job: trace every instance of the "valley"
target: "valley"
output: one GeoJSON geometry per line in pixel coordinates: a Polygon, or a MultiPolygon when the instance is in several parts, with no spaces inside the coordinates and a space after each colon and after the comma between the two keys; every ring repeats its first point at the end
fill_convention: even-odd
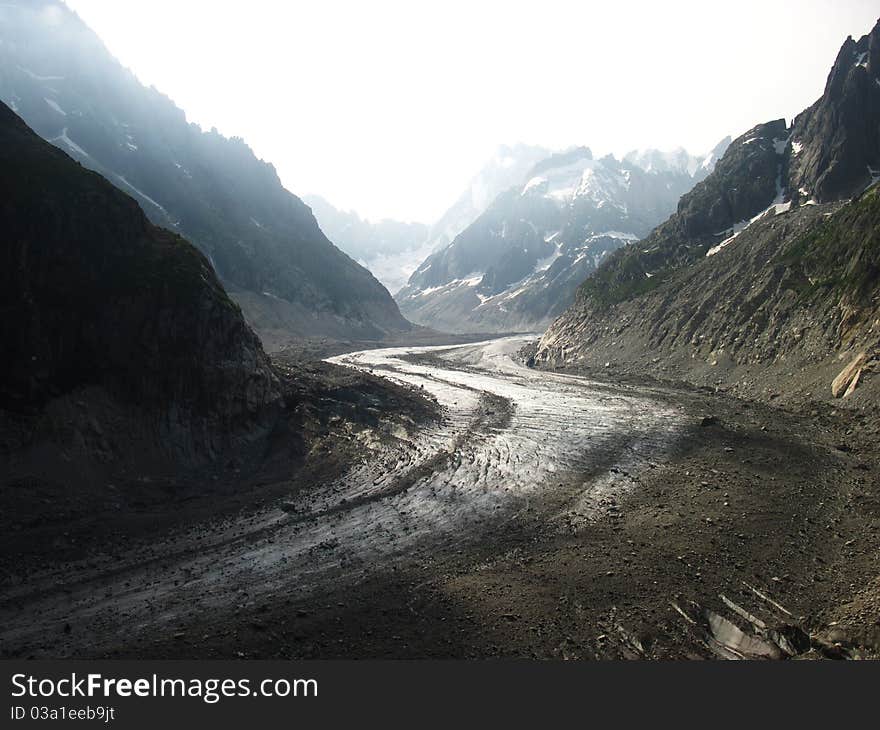
{"type": "MultiPolygon", "coordinates": [[[[880,507],[867,488],[878,465],[873,448],[851,440],[845,451],[835,447],[850,424],[839,414],[808,418],[715,395],[644,382],[613,383],[526,368],[518,353],[530,338],[510,337],[465,345],[378,349],[335,356],[333,363],[427,393],[440,407],[441,419],[371,443],[336,477],[313,477],[310,482],[279,480],[268,493],[230,514],[192,514],[188,522],[106,546],[100,553],[41,567],[10,566],[0,612],[0,642],[5,656],[208,657],[404,657],[529,656],[549,658],[783,656],[795,645],[797,654],[820,656],[835,647],[827,635],[856,601],[877,601],[870,558],[880,545],[880,507]],[[743,624],[745,614],[765,626],[745,649],[730,628],[743,624]]],[[[877,650],[876,635],[846,636],[856,655],[877,650]]]]}
{"type": "MultiPolygon", "coordinates": [[[[729,13],[726,29],[681,13],[667,35],[643,23],[645,11],[562,44],[560,32],[605,19],[612,7],[570,7],[581,25],[550,12],[545,30],[516,39],[499,31],[519,10],[507,8],[479,35],[474,59],[456,70],[449,53],[427,53],[427,33],[400,33],[401,14],[371,8],[361,23],[342,13],[325,29],[280,3],[246,11],[212,6],[212,19],[234,21],[236,33],[196,32],[170,40],[193,19],[157,5],[93,28],[70,0],[10,0],[0,10],[0,658],[263,659],[404,658],[659,659],[880,659],[880,26],[873,9],[848,16],[841,3],[777,23],[801,51],[780,59],[780,37],[757,32],[778,9],[729,13]],[[135,18],[164,20],[143,57],[130,43],[135,18]],[[638,21],[648,34],[622,54],[620,29],[638,21]],[[746,39],[749,54],[726,52],[746,39]]],[[[94,3],[87,17],[106,20],[119,4],[94,3]]]]}

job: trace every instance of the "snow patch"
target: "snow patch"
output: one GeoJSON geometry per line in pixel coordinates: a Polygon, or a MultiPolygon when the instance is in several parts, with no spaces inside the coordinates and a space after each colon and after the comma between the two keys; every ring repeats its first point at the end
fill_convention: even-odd
{"type": "Polygon", "coordinates": [[[70,139],[67,134],[68,128],[64,127],[60,136],[50,139],[49,141],[57,146],[59,142],[63,143],[70,150],[85,157],[90,157],[90,155],[82,148],[70,139]]]}
{"type": "Polygon", "coordinates": [[[539,273],[547,270],[561,255],[561,246],[557,245],[554,251],[548,256],[542,259],[539,259],[535,264],[533,271],[535,273],[539,273]]]}
{"type": "Polygon", "coordinates": [[[164,213],[167,213],[163,206],[134,186],[123,176],[118,176],[118,179],[126,186],[142,198],[156,207],[164,213]]]}
{"type": "Polygon", "coordinates": [[[602,237],[608,237],[628,241],[635,241],[639,240],[639,237],[633,234],[619,231],[607,231],[595,235],[591,237],[591,240],[602,237]]]}
{"type": "Polygon", "coordinates": [[[425,289],[419,292],[416,296],[424,297],[442,290],[450,290],[461,287],[475,287],[482,281],[483,274],[475,271],[466,278],[453,280],[446,284],[425,289]]]}
{"type": "Polygon", "coordinates": [[[571,204],[575,199],[585,198],[591,200],[599,207],[610,204],[626,213],[626,206],[620,202],[630,187],[629,175],[610,168],[601,160],[579,159],[575,161],[546,171],[541,175],[531,178],[522,189],[521,195],[540,195],[561,205],[571,204]]]}
{"type": "Polygon", "coordinates": [[[785,202],[774,206],[775,210],[775,215],[779,215],[785,213],[789,211],[791,207],[791,200],[785,202]]]}
{"type": "Polygon", "coordinates": [[[44,101],[56,112],[63,116],[67,116],[67,114],[54,100],[44,97],[44,101]]]}
{"type": "Polygon", "coordinates": [[[777,195],[773,202],[766,208],[750,219],[738,222],[731,228],[719,235],[728,234],[728,237],[715,246],[709,249],[706,253],[706,257],[714,256],[736,239],[743,231],[747,229],[750,225],[763,217],[771,211],[776,215],[780,215],[789,211],[791,206],[791,201],[784,201],[784,189],[781,182],[781,165],[776,180],[777,195]]]}
{"type": "Polygon", "coordinates": [[[707,170],[712,170],[719,159],[717,155],[713,151],[705,157],[700,165],[700,169],[707,170]]]}
{"type": "Polygon", "coordinates": [[[66,78],[63,76],[47,76],[39,75],[26,68],[21,66],[17,66],[18,69],[27,75],[34,80],[42,82],[58,81],[62,81],[66,78]]]}
{"type": "Polygon", "coordinates": [[[522,196],[526,195],[529,191],[547,182],[546,178],[539,176],[537,176],[530,179],[526,184],[522,190],[521,195],[522,196]]]}

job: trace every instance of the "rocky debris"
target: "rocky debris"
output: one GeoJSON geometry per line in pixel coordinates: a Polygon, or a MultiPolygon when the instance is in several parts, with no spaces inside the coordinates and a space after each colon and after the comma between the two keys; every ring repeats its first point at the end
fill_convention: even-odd
{"type": "Polygon", "coordinates": [[[855,658],[854,654],[843,649],[838,642],[836,647],[820,634],[811,635],[790,611],[762,591],[744,583],[753,598],[759,601],[750,609],[744,608],[721,593],[719,597],[727,615],[692,602],[684,608],[674,601],[671,606],[684,620],[695,637],[719,657],[725,659],[757,659],[774,660],[796,658],[813,658],[817,655],[829,658],[855,658]]]}

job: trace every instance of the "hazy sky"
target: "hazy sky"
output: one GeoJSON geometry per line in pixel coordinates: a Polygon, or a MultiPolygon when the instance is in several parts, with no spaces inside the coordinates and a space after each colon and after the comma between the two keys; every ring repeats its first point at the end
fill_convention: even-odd
{"type": "Polygon", "coordinates": [[[727,134],[737,135],[760,121],[795,115],[818,97],[844,37],[867,34],[880,13],[878,0],[605,1],[465,1],[314,0],[305,2],[269,0],[67,0],[127,67],[175,100],[194,122],[245,138],[259,156],[274,163],[285,185],[296,194],[319,193],[339,207],[352,208],[367,217],[434,221],[453,201],[497,144],[521,141],[556,148],[585,143],[596,152],[622,153],[634,147],[685,147],[694,152],[706,151],[727,134]]]}

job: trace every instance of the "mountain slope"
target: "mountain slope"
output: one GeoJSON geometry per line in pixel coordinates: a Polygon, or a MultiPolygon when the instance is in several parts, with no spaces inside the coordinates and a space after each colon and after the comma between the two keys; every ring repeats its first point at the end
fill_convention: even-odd
{"type": "Polygon", "coordinates": [[[619,250],[595,274],[583,283],[580,295],[603,305],[611,304],[657,286],[670,271],[700,259],[714,246],[724,246],[756,214],[767,209],[779,196],[781,171],[785,163],[784,146],[779,143],[787,137],[784,119],[754,127],[732,143],[717,164],[713,173],[681,198],[674,214],[642,241],[619,250]]]}
{"type": "MultiPolygon", "coordinates": [[[[596,161],[588,148],[577,148],[547,157],[525,174],[516,187],[500,194],[488,209],[447,247],[433,254],[414,272],[406,288],[396,295],[402,311],[415,322],[450,331],[493,331],[542,329],[572,301],[576,288],[607,255],[628,241],[643,237],[673,209],[680,195],[691,187],[695,179],[685,165],[681,168],[647,169],[634,162],[621,162],[609,156],[596,161]]],[[[696,163],[694,172],[705,169],[696,163]]]]}
{"type": "Polygon", "coordinates": [[[309,208],[282,186],[273,167],[257,159],[241,139],[226,139],[213,130],[207,133],[187,123],[183,112],[154,89],[147,89],[113,59],[95,35],[67,7],[49,2],[13,2],[0,5],[0,96],[35,130],[86,166],[99,172],[126,193],[135,197],[153,222],[186,236],[208,256],[226,286],[243,307],[248,318],[266,339],[315,334],[378,338],[389,332],[409,329],[389,294],[370,273],[333,246],[320,230],[309,208]]]}
{"type": "Polygon", "coordinates": [[[256,336],[247,326],[238,307],[226,295],[206,258],[178,235],[150,224],[136,202],[96,174],[83,169],[64,153],[40,139],[6,106],[0,103],[0,228],[3,232],[0,272],[0,338],[5,352],[0,365],[0,409],[25,414],[37,412],[73,394],[97,388],[113,402],[142,413],[138,428],[170,439],[169,449],[208,453],[224,448],[236,431],[254,429],[261,413],[281,398],[278,382],[256,336]]]}
{"type": "MultiPolygon", "coordinates": [[[[805,398],[851,395],[870,382],[880,354],[880,274],[877,245],[880,197],[872,186],[864,195],[858,192],[875,183],[880,139],[880,68],[872,54],[880,44],[880,23],[857,43],[848,38],[835,62],[822,97],[786,129],[783,119],[758,126],[734,142],[712,174],[680,202],[677,212],[643,241],[616,252],[580,289],[576,303],[542,337],[535,359],[541,364],[624,367],[665,377],[730,388],[743,395],[763,397],[781,394],[805,398]]],[[[877,398],[875,383],[855,398],[877,398]]]]}
{"type": "Polygon", "coordinates": [[[420,223],[407,223],[386,219],[373,223],[362,219],[353,211],[341,211],[319,196],[312,195],[302,198],[311,208],[322,231],[343,251],[370,271],[391,292],[395,292],[404,286],[411,273],[431,251],[427,239],[429,227],[420,223]]]}

